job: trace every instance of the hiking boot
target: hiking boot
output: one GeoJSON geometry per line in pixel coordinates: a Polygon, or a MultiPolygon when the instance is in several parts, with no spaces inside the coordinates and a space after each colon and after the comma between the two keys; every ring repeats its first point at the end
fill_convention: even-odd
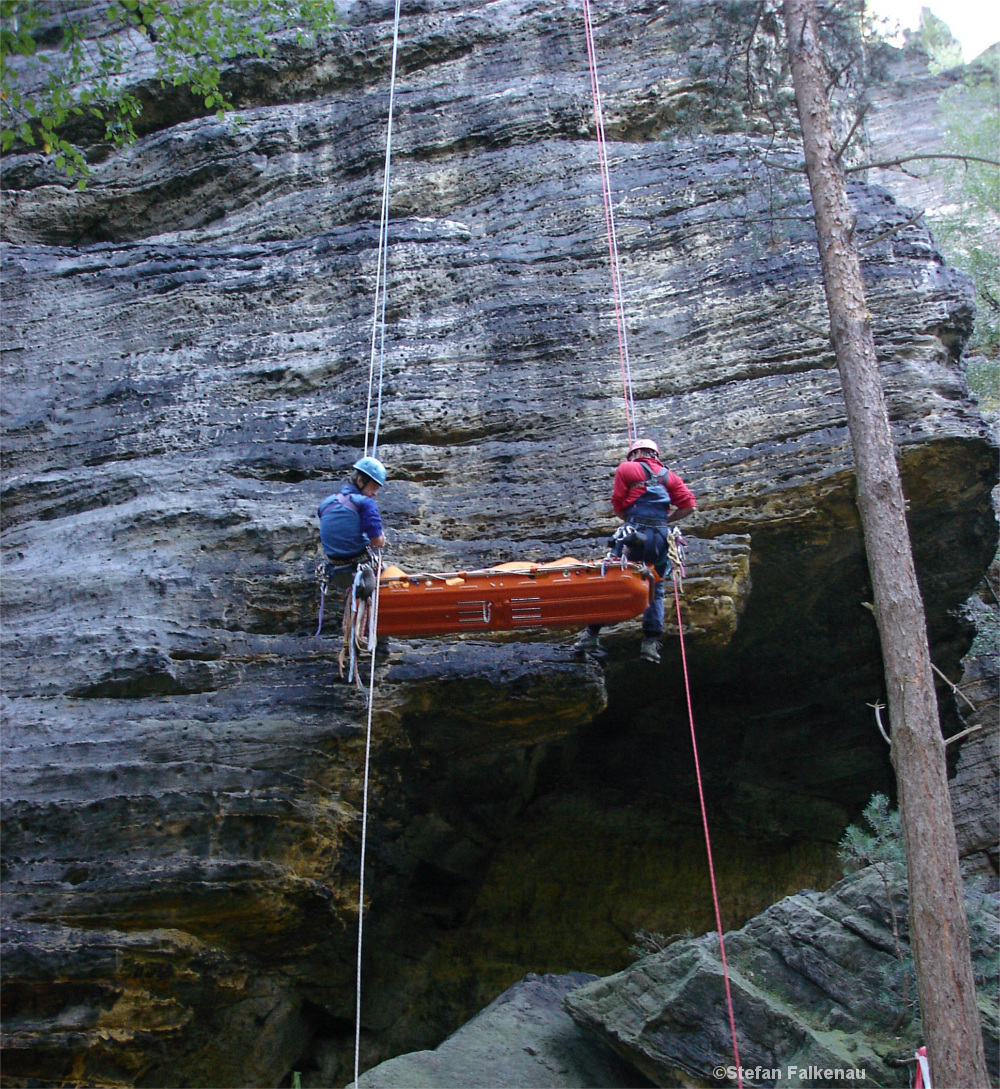
{"type": "Polygon", "coordinates": [[[584,629],[575,643],[573,648],[575,652],[582,654],[593,654],[598,653],[602,650],[598,633],[592,632],[588,629],[584,629]]]}
{"type": "Polygon", "coordinates": [[[641,644],[640,657],[641,659],[655,664],[659,664],[661,660],[660,654],[659,639],[656,637],[644,637],[641,644]]]}

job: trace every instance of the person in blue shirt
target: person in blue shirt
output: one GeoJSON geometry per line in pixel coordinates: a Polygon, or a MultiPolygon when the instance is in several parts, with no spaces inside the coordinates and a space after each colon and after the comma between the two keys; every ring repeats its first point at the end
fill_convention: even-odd
{"type": "Polygon", "coordinates": [[[318,508],[321,542],[329,567],[348,567],[352,576],[355,564],[366,559],[368,548],[381,549],[385,544],[385,535],[379,510],[375,497],[387,478],[385,467],[377,458],[367,456],[354,463],[352,475],[337,492],[326,497],[318,508]]]}
{"type": "MultiPolygon", "coordinates": [[[[326,497],[317,509],[321,543],[326,559],[323,581],[327,592],[336,591],[335,602],[342,594],[346,608],[347,591],[353,584],[358,567],[371,559],[370,550],[382,549],[387,541],[375,496],[387,480],[386,467],[377,459],[366,455],[353,464],[351,476],[338,491],[326,497]]],[[[370,594],[375,585],[374,573],[369,565],[362,575],[361,593],[370,594]]],[[[376,656],[384,658],[388,652],[388,639],[382,637],[377,644],[376,656]]]]}

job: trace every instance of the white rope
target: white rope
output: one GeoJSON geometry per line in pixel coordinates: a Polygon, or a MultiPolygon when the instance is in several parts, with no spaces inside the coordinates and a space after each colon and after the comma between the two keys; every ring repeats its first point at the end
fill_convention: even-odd
{"type": "Polygon", "coordinates": [[[381,558],[380,554],[375,561],[375,588],[373,594],[368,644],[371,654],[364,773],[359,893],[356,987],[356,1013],[353,1085],[356,1089],[359,1073],[363,933],[364,900],[369,781],[375,673],[375,652],[377,645],[377,620],[380,590],[381,558]]]}
{"type": "Polygon", "coordinates": [[[369,434],[371,430],[372,400],[375,367],[376,341],[380,323],[379,318],[381,312],[381,330],[376,418],[371,453],[373,457],[377,453],[379,424],[381,416],[384,366],[385,318],[387,267],[387,240],[393,115],[398,48],[398,37],[401,0],[396,0],[395,5],[389,103],[378,253],[376,270],[375,301],[372,326],[369,379],[364,450],[366,457],[369,452],[369,434]]]}
{"type": "Polygon", "coordinates": [[[638,437],[632,383],[631,367],[624,310],[624,296],[622,286],[617,238],[612,201],[601,93],[600,88],[589,0],[583,0],[583,8],[592,91],[596,132],[611,265],[613,294],[620,353],[625,402],[627,431],[630,443],[638,437]]]}
{"type": "MultiPolygon", "coordinates": [[[[369,450],[369,434],[372,434],[371,456],[376,456],[382,405],[384,364],[387,269],[387,244],[392,135],[401,0],[395,0],[393,39],[386,145],[372,330],[364,452],[367,457],[369,450]],[[376,346],[376,339],[379,328],[379,376],[374,430],[371,425],[376,346]]],[[[375,584],[369,632],[369,647],[371,658],[368,698],[364,776],[359,887],[356,989],[356,1012],[353,1084],[356,1088],[359,1075],[360,1049],[364,905],[368,802],[375,675],[375,652],[377,645],[377,625],[381,568],[381,556],[375,562],[375,584]]]]}

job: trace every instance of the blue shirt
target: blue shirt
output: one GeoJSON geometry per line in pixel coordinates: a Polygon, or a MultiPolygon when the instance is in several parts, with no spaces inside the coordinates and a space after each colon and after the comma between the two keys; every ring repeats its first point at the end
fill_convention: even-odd
{"type": "Polygon", "coordinates": [[[364,496],[353,483],[347,482],[342,485],[339,491],[327,497],[320,505],[317,512],[320,522],[320,534],[322,547],[329,558],[342,558],[353,557],[364,551],[370,540],[381,535],[383,530],[380,514],[375,499],[364,496]],[[347,502],[338,499],[338,495],[347,497],[347,502]]]}

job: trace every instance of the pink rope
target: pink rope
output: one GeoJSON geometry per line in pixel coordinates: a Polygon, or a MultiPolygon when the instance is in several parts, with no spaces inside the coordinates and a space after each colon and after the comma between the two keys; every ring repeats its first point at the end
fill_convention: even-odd
{"type": "MultiPolygon", "coordinates": [[[[589,0],[582,0],[584,16],[596,131],[612,277],[613,293],[629,441],[636,439],[634,402],[621,287],[619,259],[612,204],[604,125],[589,0]]],[[[673,582],[691,737],[717,929],[738,1086],[742,1089],[742,1075],[736,1033],[735,1020],[707,816],[697,746],[681,616],[677,575],[674,570],[673,582]]]]}
{"type": "Polygon", "coordinates": [[[677,576],[676,571],[672,574],[686,696],[700,805],[707,852],[708,864],[724,979],[726,997],[737,1077],[737,1084],[742,1089],[741,1067],[736,1034],[735,1021],[717,890],[711,845],[697,746],[681,616],[677,576]]]}
{"type": "Polygon", "coordinates": [[[621,285],[619,259],[611,196],[604,125],[589,0],[583,0],[583,6],[597,140],[612,278],[613,294],[625,404],[627,430],[630,443],[637,437],[630,361],[629,357],[621,285]]]}

